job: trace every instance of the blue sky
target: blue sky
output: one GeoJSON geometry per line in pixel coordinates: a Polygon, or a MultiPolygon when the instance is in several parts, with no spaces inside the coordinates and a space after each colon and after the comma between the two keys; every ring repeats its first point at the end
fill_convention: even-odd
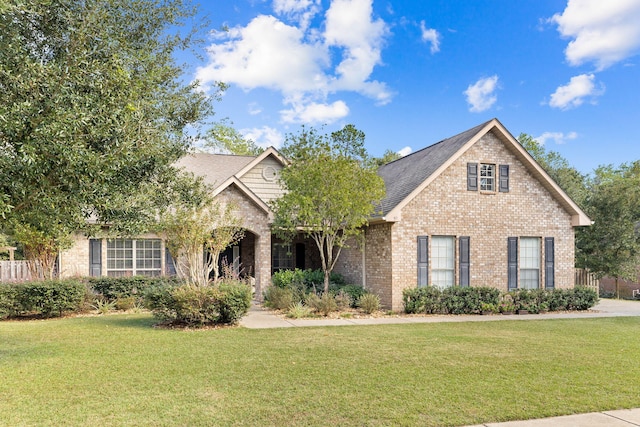
{"type": "Polygon", "coordinates": [[[323,126],[328,133],[350,123],[366,133],[366,144],[370,154],[378,156],[388,149],[406,154],[463,131],[496,116],[516,137],[521,133],[531,134],[549,149],[559,152],[584,174],[603,164],[618,164],[640,159],[640,0],[494,0],[488,1],[456,0],[214,0],[201,5],[211,24],[203,61],[193,62],[187,72],[206,86],[221,80],[231,85],[216,107],[216,119],[228,118],[239,131],[260,145],[280,147],[287,133],[296,133],[302,125],[323,126]]]}

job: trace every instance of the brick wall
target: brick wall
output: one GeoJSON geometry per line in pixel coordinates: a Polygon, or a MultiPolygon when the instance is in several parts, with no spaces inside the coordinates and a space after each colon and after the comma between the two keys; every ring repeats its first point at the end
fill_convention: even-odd
{"type": "MultiPolygon", "coordinates": [[[[555,285],[559,288],[573,287],[574,249],[574,231],[570,224],[571,217],[550,195],[493,133],[488,133],[459,158],[421,193],[402,209],[402,219],[391,227],[391,245],[393,249],[393,258],[387,266],[393,273],[391,306],[395,310],[402,309],[402,289],[417,286],[417,235],[470,236],[470,286],[492,286],[503,290],[507,290],[507,237],[555,237],[555,285]],[[508,164],[510,168],[510,192],[484,194],[477,191],[467,191],[467,162],[501,164],[508,164]]],[[[541,239],[541,283],[544,287],[544,241],[541,239]]],[[[458,281],[458,248],[456,240],[456,284],[458,281]]],[[[370,286],[383,287],[382,282],[370,286]]]]}

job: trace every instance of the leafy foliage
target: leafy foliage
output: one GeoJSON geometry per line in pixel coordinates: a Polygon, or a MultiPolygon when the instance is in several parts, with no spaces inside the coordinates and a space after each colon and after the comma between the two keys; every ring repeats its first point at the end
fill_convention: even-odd
{"type": "Polygon", "coordinates": [[[206,142],[205,146],[213,149],[217,152],[231,153],[237,155],[256,156],[262,153],[264,149],[256,145],[254,141],[246,138],[239,133],[232,125],[223,121],[214,124],[208,131],[206,135],[206,142]]]}
{"type": "Polygon", "coordinates": [[[68,279],[64,280],[52,280],[4,284],[0,284],[0,318],[23,316],[27,315],[49,317],[60,316],[67,312],[75,312],[83,310],[86,302],[87,290],[85,283],[77,279],[68,279]]]}
{"type": "Polygon", "coordinates": [[[601,277],[606,275],[615,278],[636,279],[640,263],[640,160],[630,164],[625,164],[617,168],[610,166],[599,167],[588,184],[589,192],[587,199],[587,213],[594,222],[592,226],[578,231],[576,239],[580,251],[578,255],[578,266],[589,268],[601,277]]]}
{"type": "Polygon", "coordinates": [[[281,197],[271,202],[275,215],[273,230],[280,238],[289,239],[300,231],[314,240],[319,250],[324,274],[324,292],[329,292],[330,276],[342,249],[350,238],[360,237],[364,226],[375,211],[375,206],[384,196],[384,183],[369,163],[364,144],[364,134],[351,125],[329,135],[321,135],[314,129],[304,129],[297,135],[289,135],[282,151],[292,162],[281,173],[281,181],[287,192],[281,197]]]}
{"type": "Polygon", "coordinates": [[[231,203],[227,203],[206,196],[198,203],[174,203],[173,209],[164,213],[157,228],[165,237],[166,245],[174,259],[178,276],[187,280],[194,285],[206,286],[213,271],[215,282],[220,275],[218,263],[220,254],[229,246],[241,240],[244,235],[242,220],[236,213],[236,207],[231,203]],[[203,247],[206,252],[203,255],[203,247]]]}
{"type": "Polygon", "coordinates": [[[252,294],[250,288],[247,284],[235,281],[229,282],[222,281],[214,286],[197,286],[190,284],[179,286],[167,286],[151,288],[144,294],[147,305],[156,317],[169,323],[192,326],[199,326],[219,324],[236,324],[248,311],[250,307],[252,294]]]}
{"type": "Polygon", "coordinates": [[[161,195],[177,174],[171,165],[184,154],[197,135],[197,124],[211,113],[211,102],[203,92],[195,90],[197,83],[183,83],[181,68],[175,64],[175,53],[195,44],[194,32],[181,30],[180,26],[195,15],[195,10],[181,0],[151,1],[108,0],[102,1],[69,1],[8,0],[0,9],[0,87],[4,96],[0,108],[0,214],[16,232],[41,233],[38,243],[54,248],[41,253],[32,249],[31,241],[23,242],[31,257],[42,253],[41,266],[47,265],[46,257],[66,247],[67,237],[79,229],[91,234],[96,230],[87,226],[87,218],[109,224],[114,232],[124,234],[142,231],[155,217],[161,195]]]}

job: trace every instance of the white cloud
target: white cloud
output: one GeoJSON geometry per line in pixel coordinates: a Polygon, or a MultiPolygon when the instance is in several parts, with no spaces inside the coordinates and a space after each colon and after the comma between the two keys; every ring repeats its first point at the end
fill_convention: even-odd
{"type": "Polygon", "coordinates": [[[498,76],[495,75],[490,77],[480,79],[475,83],[469,86],[464,92],[466,99],[470,106],[469,110],[472,112],[482,112],[492,107],[498,99],[494,92],[498,89],[498,76]]]}
{"type": "Polygon", "coordinates": [[[292,108],[280,111],[283,122],[288,123],[328,124],[330,124],[348,115],[349,109],[345,102],[339,100],[331,104],[319,103],[293,103],[292,108]]]}
{"type": "Polygon", "coordinates": [[[562,132],[545,132],[540,136],[533,138],[542,145],[546,144],[547,141],[551,140],[560,145],[564,144],[570,140],[576,139],[579,135],[575,132],[570,132],[566,134],[562,132]]]}
{"type": "Polygon", "coordinates": [[[549,105],[554,108],[559,108],[563,110],[578,107],[584,103],[585,98],[589,97],[593,98],[591,102],[595,102],[594,98],[604,93],[604,86],[600,84],[600,88],[596,88],[594,74],[582,74],[571,78],[569,84],[558,87],[551,97],[549,105]]]}
{"type": "Polygon", "coordinates": [[[586,62],[594,62],[599,70],[606,68],[637,53],[640,49],[640,2],[636,0],[617,0],[613,1],[593,0],[569,0],[566,9],[560,14],[556,14],[548,20],[557,24],[559,33],[563,36],[571,39],[565,51],[566,58],[571,65],[580,65],[586,62]]]}
{"type": "Polygon", "coordinates": [[[242,129],[239,132],[247,139],[249,139],[255,142],[257,146],[264,148],[271,146],[276,148],[280,148],[284,140],[283,135],[277,130],[268,126],[264,126],[260,128],[242,129]]]}
{"type": "Polygon", "coordinates": [[[406,146],[398,151],[397,153],[402,157],[409,155],[413,151],[411,147],[410,146],[406,146]]]}
{"type": "Polygon", "coordinates": [[[320,11],[320,0],[273,0],[273,9],[275,13],[286,16],[290,19],[297,21],[302,29],[308,28],[310,20],[320,11]]]}
{"type": "Polygon", "coordinates": [[[261,113],[262,112],[262,108],[257,103],[253,102],[248,105],[248,111],[250,115],[257,115],[261,113]]]}
{"type": "Polygon", "coordinates": [[[381,54],[385,38],[389,32],[387,23],[373,17],[372,0],[333,0],[325,14],[322,28],[309,28],[311,17],[317,15],[321,6],[320,0],[274,0],[273,8],[280,18],[260,14],[245,26],[235,27],[224,33],[215,33],[212,44],[208,48],[208,65],[196,69],[196,77],[205,88],[215,82],[220,81],[239,86],[246,92],[261,87],[281,92],[286,108],[281,111],[283,121],[310,120],[304,123],[318,122],[326,118],[334,120],[349,112],[345,101],[327,100],[330,96],[345,92],[356,92],[375,100],[376,104],[385,104],[390,102],[392,95],[385,83],[370,79],[373,69],[382,63],[381,54]]]}
{"type": "Polygon", "coordinates": [[[432,55],[440,51],[439,44],[440,46],[440,39],[441,35],[434,29],[426,28],[425,21],[421,21],[420,26],[422,34],[422,39],[423,41],[431,43],[430,51],[432,55]]]}

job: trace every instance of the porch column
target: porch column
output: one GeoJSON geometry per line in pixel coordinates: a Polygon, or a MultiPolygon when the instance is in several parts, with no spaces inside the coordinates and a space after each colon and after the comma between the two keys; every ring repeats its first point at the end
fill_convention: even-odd
{"type": "Polygon", "coordinates": [[[263,301],[263,293],[271,283],[271,233],[267,233],[256,237],[256,244],[255,274],[256,278],[255,295],[255,299],[259,301],[263,301]]]}

